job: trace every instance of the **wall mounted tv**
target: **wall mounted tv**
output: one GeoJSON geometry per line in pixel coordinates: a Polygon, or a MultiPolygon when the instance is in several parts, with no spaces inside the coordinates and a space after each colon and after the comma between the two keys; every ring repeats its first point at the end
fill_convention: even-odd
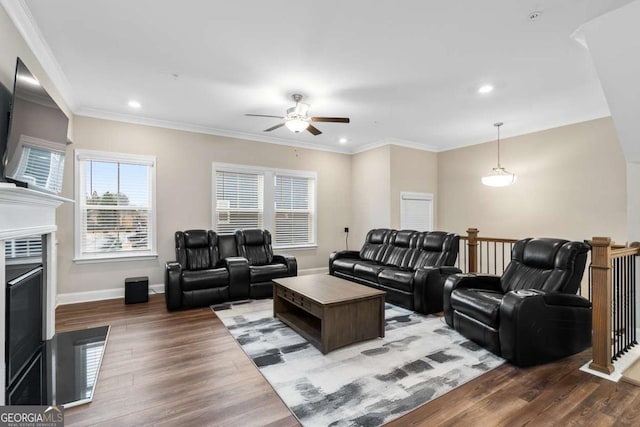
{"type": "Polygon", "coordinates": [[[33,189],[57,194],[61,192],[69,121],[66,115],[44,89],[22,61],[18,57],[16,68],[14,88],[9,119],[8,134],[2,155],[3,180],[33,189]]]}

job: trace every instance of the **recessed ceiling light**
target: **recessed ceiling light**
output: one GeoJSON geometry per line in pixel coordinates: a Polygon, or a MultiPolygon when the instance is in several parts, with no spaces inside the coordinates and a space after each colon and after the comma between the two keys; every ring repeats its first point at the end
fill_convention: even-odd
{"type": "Polygon", "coordinates": [[[343,138],[345,137],[341,138],[340,137],[339,142],[341,144],[346,144],[348,142],[347,138],[343,138]]]}
{"type": "Polygon", "coordinates": [[[494,89],[495,88],[491,85],[487,84],[482,86],[478,89],[478,93],[485,94],[492,92],[494,89]]]}
{"type": "Polygon", "coordinates": [[[132,108],[137,109],[141,108],[141,104],[138,101],[132,100],[128,102],[128,106],[132,108]]]}

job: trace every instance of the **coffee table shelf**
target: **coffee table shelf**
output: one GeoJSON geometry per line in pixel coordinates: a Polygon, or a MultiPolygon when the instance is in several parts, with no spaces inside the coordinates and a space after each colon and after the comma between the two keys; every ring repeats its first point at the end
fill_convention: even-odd
{"type": "Polygon", "coordinates": [[[321,334],[320,319],[315,318],[312,316],[304,315],[300,315],[290,312],[282,312],[278,314],[278,318],[284,323],[290,327],[302,336],[313,345],[318,348],[321,346],[321,334]]]}
{"type": "Polygon", "coordinates": [[[384,303],[385,292],[371,288],[329,275],[310,275],[273,280],[274,316],[296,331],[325,354],[335,349],[357,342],[377,337],[384,337],[384,303]]]}

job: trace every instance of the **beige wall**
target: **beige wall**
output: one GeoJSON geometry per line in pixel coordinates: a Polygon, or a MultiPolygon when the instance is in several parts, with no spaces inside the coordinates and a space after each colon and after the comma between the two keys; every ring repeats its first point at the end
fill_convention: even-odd
{"type": "Polygon", "coordinates": [[[550,236],[574,239],[585,239],[595,236],[610,236],[621,243],[627,240],[627,195],[626,164],[610,117],[502,140],[502,165],[519,176],[517,183],[509,187],[499,188],[484,187],[480,182],[481,176],[486,175],[496,163],[496,141],[444,152],[438,154],[439,228],[462,233],[470,226],[477,227],[483,236],[520,238],[530,236],[550,236]]]}
{"type": "MultiPolygon", "coordinates": [[[[164,262],[175,259],[173,233],[177,230],[196,228],[211,229],[212,207],[212,162],[220,162],[290,169],[316,171],[318,176],[318,249],[286,250],[297,257],[300,269],[327,267],[329,252],[344,247],[343,227],[348,224],[351,212],[351,159],[348,155],[186,132],[76,116],[75,121],[75,140],[72,149],[92,149],[125,153],[156,155],[157,161],[157,221],[159,258],[154,261],[137,261],[79,264],[73,263],[73,206],[67,204],[58,210],[59,270],[58,293],[64,293],[121,288],[126,277],[143,275],[149,277],[151,284],[163,283],[164,262]]],[[[73,197],[73,157],[68,150],[69,161],[65,166],[64,196],[73,197]]]]}
{"type": "Polygon", "coordinates": [[[401,225],[400,210],[400,196],[401,192],[408,192],[431,193],[434,197],[434,229],[437,229],[437,213],[438,199],[437,195],[438,179],[438,165],[436,153],[397,146],[391,146],[390,165],[390,223],[392,228],[399,229],[401,225]]]}
{"type": "Polygon", "coordinates": [[[357,154],[351,155],[352,173],[352,214],[350,222],[350,249],[359,249],[364,241],[366,234],[370,229],[390,226],[390,199],[391,165],[390,160],[391,146],[388,145],[357,154]]]}

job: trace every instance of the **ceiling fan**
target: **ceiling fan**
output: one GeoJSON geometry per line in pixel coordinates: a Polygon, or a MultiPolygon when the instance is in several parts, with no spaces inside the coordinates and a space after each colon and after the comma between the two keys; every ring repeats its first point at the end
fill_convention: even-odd
{"type": "Polygon", "coordinates": [[[324,122],[349,123],[351,119],[340,117],[309,117],[307,114],[311,105],[301,102],[303,96],[300,94],[293,94],[292,98],[296,105],[286,110],[286,116],[267,115],[255,114],[245,114],[245,116],[276,118],[285,120],[284,122],[266,129],[263,131],[269,132],[279,128],[285,126],[293,132],[297,134],[306,130],[314,135],[318,135],[322,133],[321,131],[311,124],[311,122],[324,122]]]}

